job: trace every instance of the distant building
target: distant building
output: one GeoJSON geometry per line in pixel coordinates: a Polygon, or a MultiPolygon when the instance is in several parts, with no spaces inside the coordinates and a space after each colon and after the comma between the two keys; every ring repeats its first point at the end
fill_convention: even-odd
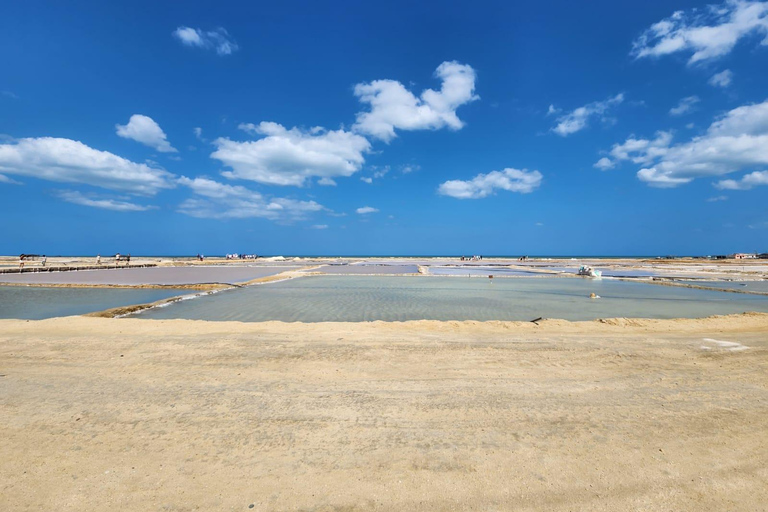
{"type": "Polygon", "coordinates": [[[762,253],[758,255],[759,259],[768,259],[768,253],[762,253]]]}
{"type": "Polygon", "coordinates": [[[751,253],[736,253],[730,256],[733,259],[755,259],[758,257],[757,254],[751,253]]]}

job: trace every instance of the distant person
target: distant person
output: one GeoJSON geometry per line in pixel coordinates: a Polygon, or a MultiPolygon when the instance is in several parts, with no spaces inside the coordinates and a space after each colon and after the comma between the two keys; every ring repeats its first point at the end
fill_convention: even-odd
{"type": "Polygon", "coordinates": [[[96,259],[96,263],[97,265],[101,265],[101,259],[100,255],[101,254],[97,255],[96,259]]]}
{"type": "Polygon", "coordinates": [[[115,256],[116,267],[117,266],[119,266],[120,257],[121,257],[120,253],[117,253],[115,256]]]}
{"type": "Polygon", "coordinates": [[[130,264],[131,256],[129,253],[127,256],[126,263],[127,261],[126,265],[129,266],[130,264]]]}
{"type": "Polygon", "coordinates": [[[24,262],[22,258],[21,260],[20,258],[19,267],[20,272],[23,271],[24,266],[24,262]]]}
{"type": "Polygon", "coordinates": [[[44,267],[45,267],[47,259],[46,256],[43,256],[41,260],[41,266],[44,267]]]}

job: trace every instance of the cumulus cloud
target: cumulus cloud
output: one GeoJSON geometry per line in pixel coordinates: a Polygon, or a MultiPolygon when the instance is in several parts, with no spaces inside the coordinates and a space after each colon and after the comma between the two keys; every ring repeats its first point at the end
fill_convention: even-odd
{"type": "Polygon", "coordinates": [[[408,164],[401,166],[400,171],[404,174],[409,174],[409,173],[417,171],[421,169],[420,165],[414,164],[408,164]]]}
{"type": "Polygon", "coordinates": [[[610,154],[613,159],[601,158],[596,165],[602,163],[601,167],[604,169],[613,167],[617,161],[628,160],[636,164],[640,164],[647,165],[666,153],[673,138],[672,132],[668,131],[658,131],[654,139],[643,139],[630,136],[623,144],[615,144],[611,149],[610,154]]]}
{"type": "Polygon", "coordinates": [[[737,43],[744,38],[752,35],[762,38],[761,45],[768,45],[768,2],[747,0],[729,0],[719,5],[712,5],[699,9],[695,8],[688,11],[677,11],[667,18],[655,23],[634,41],[631,54],[636,58],[659,57],[679,52],[692,53],[688,63],[693,64],[723,56],[731,52],[737,43]]]}
{"type": "Polygon", "coordinates": [[[719,181],[715,185],[716,188],[724,190],[748,190],[757,186],[768,185],[768,171],[755,171],[744,176],[739,180],[728,179],[719,181]]]}
{"type": "Polygon", "coordinates": [[[201,177],[191,178],[183,176],[177,180],[179,184],[189,188],[197,196],[186,200],[179,206],[178,211],[184,214],[200,218],[228,219],[233,218],[263,218],[271,220],[293,221],[305,219],[309,214],[324,210],[323,206],[313,201],[303,201],[285,198],[269,197],[241,186],[235,186],[217,182],[208,178],[201,177]]]}
{"type": "Polygon", "coordinates": [[[307,131],[297,128],[287,129],[279,124],[271,122],[263,122],[257,125],[251,124],[241,124],[239,128],[251,134],[264,137],[255,141],[238,142],[225,138],[216,139],[213,143],[218,149],[210,155],[233,170],[223,173],[226,177],[250,180],[271,185],[286,185],[301,186],[312,177],[322,178],[347,177],[358,171],[364,163],[364,154],[370,150],[370,143],[365,137],[342,130],[328,131],[318,126],[307,131]]]}
{"type": "Polygon", "coordinates": [[[96,198],[83,195],[81,192],[68,190],[56,191],[57,196],[64,201],[79,205],[115,211],[126,212],[144,211],[154,209],[154,206],[140,205],[123,200],[119,200],[108,198],[96,198]]]}
{"type": "Polygon", "coordinates": [[[78,141],[61,138],[43,137],[41,138],[25,138],[9,144],[0,144],[0,172],[4,174],[24,176],[58,182],[86,184],[113,190],[144,195],[153,195],[163,188],[174,188],[173,175],[164,170],[133,162],[108,152],[94,149],[78,141]]]}
{"type": "Polygon", "coordinates": [[[681,116],[694,111],[695,105],[701,101],[698,96],[690,96],[681,99],[678,104],[678,105],[670,109],[669,114],[673,116],[681,116]]]}
{"type": "Polygon", "coordinates": [[[437,190],[439,194],[461,199],[476,199],[486,197],[494,193],[496,189],[522,193],[530,193],[540,186],[543,178],[542,174],[536,170],[532,171],[507,168],[501,171],[495,171],[485,174],[479,174],[471,180],[452,180],[442,183],[437,190]]]}
{"type": "Polygon", "coordinates": [[[210,31],[205,31],[191,27],[181,26],[176,29],[173,34],[180,42],[186,46],[215,50],[218,55],[229,55],[238,50],[238,46],[230,37],[228,33],[224,28],[220,28],[210,31]]]}
{"type": "MultiPolygon", "coordinates": [[[[615,96],[602,101],[593,102],[578,108],[557,118],[557,125],[551,130],[559,135],[564,137],[577,132],[587,127],[590,118],[597,117],[604,121],[608,120],[606,113],[613,107],[622,103],[625,96],[621,93],[615,96]]],[[[551,107],[550,112],[554,111],[551,107]]]]}
{"type": "Polygon", "coordinates": [[[443,81],[440,91],[425,89],[418,98],[400,82],[393,80],[376,80],[369,83],[360,83],[355,86],[354,93],[362,103],[370,105],[370,111],[358,113],[353,129],[372,136],[387,142],[397,136],[395,130],[435,130],[447,127],[454,130],[461,129],[464,125],[455,112],[461,105],[480,99],[475,93],[475,71],[471,66],[452,61],[446,61],[439,65],[434,75],[443,81]]]}
{"type": "Polygon", "coordinates": [[[332,179],[327,177],[324,177],[319,179],[317,183],[322,186],[337,186],[337,185],[336,181],[332,179]]]}
{"type": "Polygon", "coordinates": [[[170,144],[167,140],[166,135],[157,123],[150,117],[138,114],[130,116],[129,122],[125,125],[116,124],[116,129],[117,135],[124,138],[131,139],[153,148],[160,152],[178,152],[170,144]]]}
{"type": "Polygon", "coordinates": [[[376,208],[368,206],[364,206],[356,209],[356,213],[363,215],[372,213],[376,213],[380,211],[376,208]]]}
{"type": "Polygon", "coordinates": [[[604,157],[600,159],[593,166],[601,170],[607,170],[612,168],[616,165],[609,159],[610,158],[604,157]]]}
{"type": "Polygon", "coordinates": [[[727,88],[732,83],[733,73],[728,69],[714,75],[709,79],[708,83],[715,87],[727,88]]]}
{"type": "MultiPolygon", "coordinates": [[[[621,144],[616,144],[610,152],[614,164],[620,161],[628,161],[645,166],[636,173],[640,180],[657,187],[673,187],[688,183],[697,178],[712,177],[768,166],[768,100],[762,103],[742,106],[730,111],[712,123],[705,134],[679,144],[672,144],[672,132],[658,132],[656,138],[651,140],[631,137],[621,144]]],[[[722,188],[752,186],[759,184],[760,176],[752,176],[744,183],[727,180],[722,188]]]]}
{"type": "Polygon", "coordinates": [[[373,183],[373,179],[370,177],[361,177],[360,180],[368,184],[372,184],[373,183]]]}

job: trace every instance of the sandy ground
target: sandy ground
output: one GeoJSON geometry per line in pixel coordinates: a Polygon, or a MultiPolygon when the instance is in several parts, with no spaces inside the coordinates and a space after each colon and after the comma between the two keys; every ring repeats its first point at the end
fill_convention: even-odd
{"type": "Polygon", "coordinates": [[[575,323],[432,322],[336,324],[252,324],[71,317],[39,321],[1,320],[0,332],[0,510],[186,511],[191,510],[611,510],[766,511],[768,498],[768,315],[753,314],[698,320],[623,320],[575,323]]]}

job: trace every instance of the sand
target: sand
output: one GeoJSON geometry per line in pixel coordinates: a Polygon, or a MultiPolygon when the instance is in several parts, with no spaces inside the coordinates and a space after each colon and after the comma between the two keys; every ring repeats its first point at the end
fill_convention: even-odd
{"type": "Polygon", "coordinates": [[[0,510],[186,511],[191,510],[610,510],[681,511],[766,510],[768,492],[768,315],[751,314],[698,320],[610,320],[591,322],[545,321],[541,323],[443,322],[306,324],[167,321],[73,317],[38,321],[0,320],[0,510]]]}

